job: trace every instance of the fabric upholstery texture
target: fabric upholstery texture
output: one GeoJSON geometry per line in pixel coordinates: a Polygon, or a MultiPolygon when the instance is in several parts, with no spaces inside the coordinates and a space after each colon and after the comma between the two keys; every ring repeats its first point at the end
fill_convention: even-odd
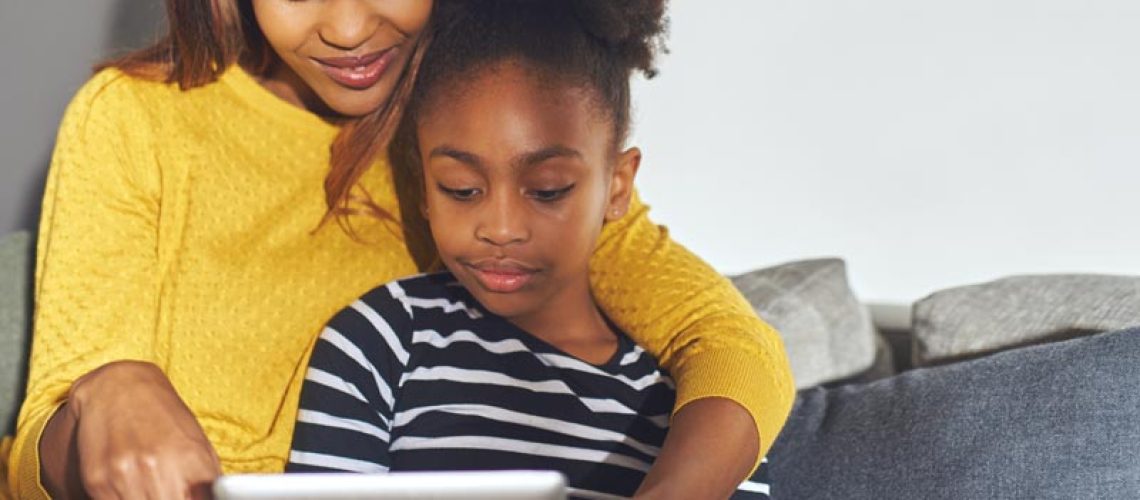
{"type": "Polygon", "coordinates": [[[27,232],[16,232],[3,237],[0,241],[0,436],[11,432],[22,389],[29,327],[30,297],[30,274],[31,238],[27,232]]]}
{"type": "Polygon", "coordinates": [[[1021,345],[1040,343],[1136,326],[1140,326],[1140,277],[1097,275],[1038,275],[1011,277],[980,284],[953,288],[937,292],[916,303],[913,309],[913,354],[915,366],[943,363],[1021,345]]]}
{"type": "Polygon", "coordinates": [[[848,283],[845,262],[835,257],[791,262],[750,272],[732,278],[733,283],[740,289],[759,315],[779,331],[784,341],[798,389],[855,376],[871,368],[876,359],[876,335],[867,310],[854,295],[848,283]]]}
{"type": "Polygon", "coordinates": [[[1140,328],[1003,351],[980,359],[909,371],[874,383],[802,390],[789,420],[770,453],[772,499],[948,499],[971,498],[1002,499],[1135,499],[1140,489],[1140,405],[1140,328]]]}

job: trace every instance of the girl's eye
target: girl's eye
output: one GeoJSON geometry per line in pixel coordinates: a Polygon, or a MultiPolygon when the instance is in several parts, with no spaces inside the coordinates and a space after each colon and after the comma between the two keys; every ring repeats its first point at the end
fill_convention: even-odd
{"type": "Polygon", "coordinates": [[[469,201],[475,198],[479,194],[481,193],[481,190],[477,188],[450,188],[441,184],[437,184],[438,189],[449,197],[459,201],[469,201]]]}
{"type": "Polygon", "coordinates": [[[530,191],[529,196],[538,201],[548,203],[560,200],[572,190],[576,186],[572,184],[562,188],[549,190],[534,190],[530,191]]]}

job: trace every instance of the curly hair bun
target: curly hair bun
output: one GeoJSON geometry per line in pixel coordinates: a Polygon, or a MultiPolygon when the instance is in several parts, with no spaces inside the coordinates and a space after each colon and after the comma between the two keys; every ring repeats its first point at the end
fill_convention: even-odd
{"type": "Polygon", "coordinates": [[[629,125],[630,99],[629,79],[635,70],[652,78],[655,74],[654,59],[657,53],[664,50],[666,0],[435,0],[429,47],[420,70],[410,109],[413,117],[432,100],[442,87],[462,90],[454,85],[473,72],[506,60],[522,62],[553,81],[594,90],[599,104],[612,114],[619,143],[625,136],[629,125]]]}
{"type": "Polygon", "coordinates": [[[571,0],[573,10],[582,24],[583,29],[610,47],[615,56],[631,67],[640,70],[651,77],[656,73],[653,63],[656,52],[665,50],[663,38],[667,29],[666,8],[666,0],[571,0]]]}

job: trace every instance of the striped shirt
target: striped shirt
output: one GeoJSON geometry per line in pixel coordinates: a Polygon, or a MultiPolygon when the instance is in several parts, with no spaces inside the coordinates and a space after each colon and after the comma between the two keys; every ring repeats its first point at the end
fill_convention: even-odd
{"type": "MultiPolygon", "coordinates": [[[[374,289],[333,318],[315,345],[302,391],[299,414],[287,471],[346,471],[367,472],[449,470],[548,469],[566,474],[572,496],[594,498],[633,495],[651,466],[665,438],[675,395],[673,382],[652,357],[619,331],[617,353],[603,365],[592,365],[567,354],[484,309],[449,273],[439,273],[400,280],[374,289]]],[[[749,481],[743,483],[734,498],[767,498],[766,462],[749,481]]]]}

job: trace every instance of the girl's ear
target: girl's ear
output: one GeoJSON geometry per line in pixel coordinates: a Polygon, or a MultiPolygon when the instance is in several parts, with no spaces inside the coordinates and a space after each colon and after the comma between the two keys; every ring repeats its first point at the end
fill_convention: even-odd
{"type": "Polygon", "coordinates": [[[620,153],[613,169],[608,203],[604,220],[609,222],[621,219],[628,211],[633,191],[634,179],[639,168],[642,155],[640,150],[634,147],[620,153]]]}

